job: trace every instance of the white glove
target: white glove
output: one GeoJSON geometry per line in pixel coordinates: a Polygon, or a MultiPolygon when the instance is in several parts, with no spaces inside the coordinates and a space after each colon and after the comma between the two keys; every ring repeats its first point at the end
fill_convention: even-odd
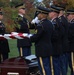
{"type": "Polygon", "coordinates": [[[36,22],[37,24],[41,21],[37,19],[39,18],[38,17],[34,17],[36,18],[32,20],[31,23],[35,24],[36,22]]]}
{"type": "Polygon", "coordinates": [[[12,35],[18,35],[18,33],[16,32],[11,32],[12,35]]]}
{"type": "Polygon", "coordinates": [[[33,37],[33,34],[29,34],[28,37],[29,39],[32,35],[33,37]]]}
{"type": "Polygon", "coordinates": [[[34,35],[32,34],[24,34],[22,35],[28,38],[29,38],[34,35]]]}
{"type": "Polygon", "coordinates": [[[33,24],[35,24],[35,20],[34,19],[30,22],[33,24]]]}

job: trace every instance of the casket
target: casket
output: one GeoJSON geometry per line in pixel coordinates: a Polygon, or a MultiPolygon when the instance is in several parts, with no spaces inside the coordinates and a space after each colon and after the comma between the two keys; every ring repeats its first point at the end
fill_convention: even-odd
{"type": "Polygon", "coordinates": [[[18,58],[13,58],[7,59],[3,62],[0,64],[0,75],[29,75],[28,71],[29,73],[28,69],[29,71],[29,69],[28,65],[24,59],[23,57],[16,57],[18,58]]]}
{"type": "Polygon", "coordinates": [[[37,57],[34,55],[30,55],[26,57],[25,58],[25,59],[29,67],[29,75],[41,75],[39,70],[38,65],[37,57]]]}

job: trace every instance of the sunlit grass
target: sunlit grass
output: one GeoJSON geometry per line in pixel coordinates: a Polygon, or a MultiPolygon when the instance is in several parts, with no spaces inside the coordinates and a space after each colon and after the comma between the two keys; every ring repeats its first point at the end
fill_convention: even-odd
{"type": "MultiPolygon", "coordinates": [[[[19,55],[17,47],[17,40],[16,39],[12,40],[14,39],[10,40],[8,40],[10,49],[9,58],[16,57],[20,56],[19,55]]],[[[31,51],[32,54],[36,53],[35,52],[34,44],[32,44],[31,51]]]]}

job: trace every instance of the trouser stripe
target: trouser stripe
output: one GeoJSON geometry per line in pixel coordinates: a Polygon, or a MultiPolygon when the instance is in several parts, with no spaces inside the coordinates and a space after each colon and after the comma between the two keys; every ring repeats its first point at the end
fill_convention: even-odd
{"type": "Polygon", "coordinates": [[[40,57],[39,56],[40,63],[42,70],[43,75],[46,75],[45,70],[43,64],[42,58],[40,57]]]}

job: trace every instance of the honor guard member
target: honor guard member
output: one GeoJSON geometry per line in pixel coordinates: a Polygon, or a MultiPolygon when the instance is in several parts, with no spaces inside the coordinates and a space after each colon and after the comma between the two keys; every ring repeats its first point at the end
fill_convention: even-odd
{"type": "MultiPolygon", "coordinates": [[[[30,33],[29,29],[28,25],[29,27],[29,23],[28,20],[23,16],[26,15],[26,10],[24,9],[26,9],[24,4],[20,4],[14,7],[18,9],[18,16],[15,21],[16,26],[15,29],[16,27],[16,32],[21,33],[25,33],[29,34],[30,33]]],[[[19,51],[19,55],[21,52],[21,56],[26,56],[31,55],[31,43],[29,38],[24,38],[26,39],[17,39],[17,46],[19,51]]]]}
{"type": "Polygon", "coordinates": [[[59,18],[58,17],[59,13],[59,9],[54,5],[53,5],[48,9],[50,9],[49,16],[50,19],[52,23],[53,27],[53,31],[51,43],[52,41],[52,43],[54,55],[53,53],[53,65],[54,71],[54,75],[60,75],[60,68],[61,70],[60,63],[60,57],[63,53],[62,49],[63,51],[63,47],[61,46],[63,46],[62,42],[62,38],[64,34],[64,29],[60,22],[59,18]]]}
{"type": "Polygon", "coordinates": [[[59,12],[60,12],[58,17],[61,23],[64,28],[65,32],[64,30],[64,36],[61,38],[63,38],[62,43],[63,41],[63,55],[60,56],[60,61],[61,71],[62,75],[67,75],[68,66],[67,62],[68,58],[67,58],[69,50],[69,46],[68,35],[68,28],[69,28],[67,19],[65,15],[65,10],[64,12],[65,8],[66,5],[58,5],[56,6],[59,10],[59,12]]]}
{"type": "Polygon", "coordinates": [[[52,23],[47,19],[48,14],[49,10],[47,8],[38,6],[37,9],[38,13],[39,11],[38,18],[40,21],[37,25],[36,30],[37,31],[36,34],[35,34],[32,36],[30,38],[32,42],[35,42],[35,52],[37,57],[40,73],[41,71],[41,75],[51,75],[51,71],[50,68],[51,70],[50,65],[50,56],[51,56],[53,51],[52,48],[51,37],[53,29],[52,23]]]}
{"type": "Polygon", "coordinates": [[[71,75],[74,75],[74,9],[71,9],[67,10],[67,17],[69,24],[69,43],[70,47],[69,49],[70,53],[69,51],[69,58],[68,56],[69,61],[68,59],[69,66],[71,70],[71,75]]]}
{"type": "MultiPolygon", "coordinates": [[[[0,39],[0,64],[2,60],[3,61],[6,59],[8,59],[8,54],[10,50],[9,49],[8,40],[6,39],[2,39],[4,40],[0,39]]],[[[3,13],[0,9],[0,35],[4,35],[6,33],[5,28],[5,26],[2,21],[3,19],[3,13]]]]}

